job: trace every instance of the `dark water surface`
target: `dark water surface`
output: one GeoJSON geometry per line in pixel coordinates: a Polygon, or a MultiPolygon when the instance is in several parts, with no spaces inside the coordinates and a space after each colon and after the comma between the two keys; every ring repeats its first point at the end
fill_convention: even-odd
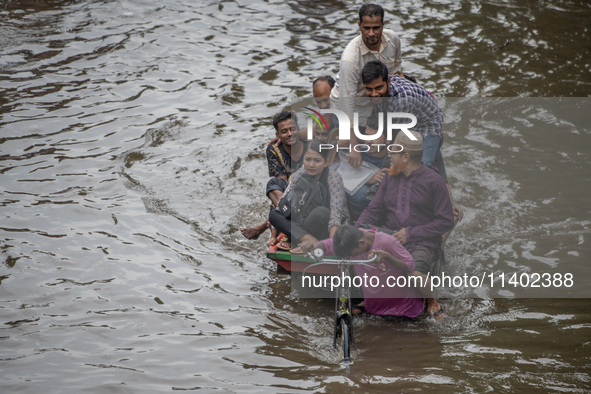
{"type": "MultiPolygon", "coordinates": [[[[49,1],[5,1],[0,15],[0,218],[0,392],[58,392],[129,393],[200,389],[204,392],[554,392],[587,392],[591,391],[591,318],[588,299],[474,299],[455,294],[442,302],[449,317],[439,326],[424,320],[411,323],[372,318],[357,321],[354,363],[348,370],[339,365],[341,354],[331,349],[331,300],[299,299],[290,294],[290,280],[275,273],[275,264],[265,258],[265,240],[246,241],[237,229],[261,221],[269,209],[262,192],[267,178],[264,147],[273,134],[270,118],[293,98],[308,95],[315,76],[337,72],[341,50],[356,34],[355,14],[362,2],[329,1],[103,2],[49,1]]],[[[575,279],[588,283],[591,234],[590,113],[559,116],[524,108],[514,125],[498,125],[489,107],[482,105],[482,120],[459,128],[453,124],[462,114],[452,108],[446,114],[444,154],[453,193],[467,215],[447,242],[449,266],[456,273],[473,266],[493,270],[581,266],[575,279]],[[536,123],[556,125],[553,131],[538,131],[536,123]]],[[[587,97],[591,91],[591,5],[585,1],[536,1],[414,2],[394,1],[387,6],[387,25],[399,33],[403,46],[403,67],[438,97],[514,96],[587,97]]]]}

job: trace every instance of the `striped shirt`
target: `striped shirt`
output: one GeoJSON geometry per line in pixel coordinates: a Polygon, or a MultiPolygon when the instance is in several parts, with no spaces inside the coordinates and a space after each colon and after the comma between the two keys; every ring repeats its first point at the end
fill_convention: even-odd
{"type": "MultiPolygon", "coordinates": [[[[412,129],[420,133],[423,138],[429,135],[436,135],[442,138],[443,113],[431,94],[421,86],[406,79],[395,75],[390,75],[389,98],[384,104],[388,107],[381,110],[385,112],[405,112],[413,114],[417,117],[417,124],[412,129]]],[[[410,123],[408,118],[401,119],[394,118],[393,123],[410,123]]]]}

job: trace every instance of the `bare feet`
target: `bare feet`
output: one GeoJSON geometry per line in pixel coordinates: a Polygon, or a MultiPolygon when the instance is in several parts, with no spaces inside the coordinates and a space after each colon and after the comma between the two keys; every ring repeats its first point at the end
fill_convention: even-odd
{"type": "Polygon", "coordinates": [[[254,227],[240,229],[241,232],[244,237],[250,240],[254,240],[258,239],[259,236],[269,228],[268,221],[266,221],[254,227]]]}
{"type": "Polygon", "coordinates": [[[445,314],[441,305],[433,298],[429,299],[427,299],[427,310],[428,316],[432,318],[436,321],[441,321],[445,318],[445,314]]]}
{"type": "Polygon", "coordinates": [[[267,247],[271,248],[270,247],[278,243],[280,240],[277,239],[278,236],[277,231],[274,227],[271,232],[271,236],[267,243],[267,247]]]}
{"type": "Polygon", "coordinates": [[[352,310],[351,311],[353,315],[357,316],[362,314],[366,312],[364,305],[365,306],[364,300],[358,304],[352,306],[352,310]]]}
{"type": "Polygon", "coordinates": [[[279,243],[277,247],[277,249],[286,251],[290,251],[291,249],[291,242],[290,242],[284,237],[279,243]]]}

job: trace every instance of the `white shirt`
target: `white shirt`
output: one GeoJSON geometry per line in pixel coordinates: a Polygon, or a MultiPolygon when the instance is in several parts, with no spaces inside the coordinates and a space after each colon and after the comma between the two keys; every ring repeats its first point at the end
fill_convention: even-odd
{"type": "MultiPolygon", "coordinates": [[[[401,47],[400,40],[394,31],[387,29],[383,29],[382,34],[380,49],[376,51],[368,48],[363,41],[361,34],[352,40],[345,49],[341,57],[339,74],[337,75],[335,85],[331,91],[331,107],[340,109],[346,113],[352,121],[355,104],[355,99],[342,99],[347,98],[361,97],[365,96],[364,85],[361,76],[362,69],[367,62],[374,60],[379,60],[387,65],[389,76],[400,70],[401,64],[401,47]]],[[[360,124],[362,119],[367,116],[360,113],[360,124]]],[[[359,105],[363,105],[363,103],[356,103],[359,105]]]]}

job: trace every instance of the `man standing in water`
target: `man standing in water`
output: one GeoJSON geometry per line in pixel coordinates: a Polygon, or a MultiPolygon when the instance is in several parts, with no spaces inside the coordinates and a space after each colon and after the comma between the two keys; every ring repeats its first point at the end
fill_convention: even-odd
{"type": "MultiPolygon", "coordinates": [[[[302,164],[302,159],[304,147],[304,143],[298,138],[300,131],[297,121],[296,115],[285,110],[274,116],[273,125],[276,131],[276,137],[279,141],[278,145],[272,144],[268,145],[266,152],[270,179],[267,184],[266,191],[267,197],[272,201],[272,210],[281,198],[288,184],[290,175],[298,169],[302,164]]],[[[269,222],[267,220],[254,227],[241,229],[241,233],[248,239],[257,239],[266,229],[271,227],[269,222]]],[[[272,234],[269,244],[271,245],[276,243],[277,234],[272,234]]]]}
{"type": "MultiPolygon", "coordinates": [[[[361,33],[348,44],[341,57],[340,68],[335,85],[331,92],[332,107],[337,108],[346,113],[353,126],[353,115],[355,111],[359,112],[360,124],[364,124],[366,119],[371,113],[371,103],[367,100],[363,102],[355,99],[364,96],[365,91],[361,76],[364,65],[371,60],[378,60],[384,62],[388,68],[389,73],[393,74],[401,69],[401,47],[400,40],[394,31],[384,28],[384,11],[381,6],[374,4],[367,4],[360,7],[358,25],[361,33]]],[[[349,157],[349,161],[355,168],[361,164],[361,154],[351,150],[349,157]]],[[[351,141],[352,146],[357,143],[356,139],[351,141]]],[[[355,138],[352,129],[350,134],[355,138]]],[[[342,142],[348,146],[349,142],[342,142]]]]}

